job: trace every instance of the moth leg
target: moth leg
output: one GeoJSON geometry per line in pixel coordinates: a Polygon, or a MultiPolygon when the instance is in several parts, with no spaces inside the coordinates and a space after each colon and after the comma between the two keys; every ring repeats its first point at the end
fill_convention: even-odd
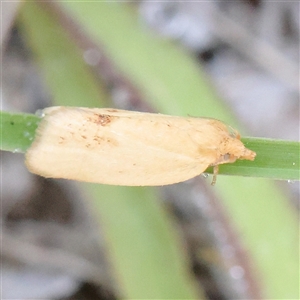
{"type": "Polygon", "coordinates": [[[213,168],[213,179],[211,184],[212,186],[215,185],[217,177],[219,170],[219,165],[214,165],[213,168]]]}

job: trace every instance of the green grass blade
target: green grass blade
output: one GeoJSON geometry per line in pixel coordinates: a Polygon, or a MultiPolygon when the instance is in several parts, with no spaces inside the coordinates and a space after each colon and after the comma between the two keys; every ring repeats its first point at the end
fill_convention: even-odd
{"type": "Polygon", "coordinates": [[[106,226],[110,234],[107,238],[111,253],[116,260],[116,265],[120,267],[116,270],[117,276],[125,290],[125,294],[130,295],[132,299],[193,299],[198,298],[193,292],[194,288],[185,267],[188,261],[181,261],[179,252],[183,249],[177,239],[172,222],[167,213],[157,201],[157,196],[153,188],[131,187],[121,187],[115,188],[114,186],[89,184],[87,189],[96,197],[100,194],[110,196],[104,196],[101,200],[94,203],[100,218],[106,226]],[[114,222],[110,221],[113,214],[114,222]],[[120,272],[120,270],[126,270],[126,272],[120,272]],[[121,241],[122,247],[119,246],[121,241]]]}
{"type": "Polygon", "coordinates": [[[0,130],[1,138],[0,136],[1,146],[1,150],[15,152],[25,152],[30,146],[35,136],[35,132],[41,119],[35,115],[31,114],[19,113],[12,113],[0,111],[0,130]]]}
{"type": "MultiPolygon", "coordinates": [[[[258,138],[247,137],[242,139],[246,147],[256,152],[257,155],[254,161],[239,160],[233,164],[225,164],[220,166],[219,174],[236,175],[283,180],[300,180],[299,162],[300,156],[300,143],[298,142],[258,138]]],[[[211,173],[213,169],[209,168],[209,173],[211,173]]]]}
{"type": "MultiPolygon", "coordinates": [[[[280,180],[292,180],[290,181],[300,180],[299,176],[300,142],[297,142],[249,137],[242,139],[246,146],[256,152],[257,156],[254,161],[249,161],[241,160],[234,163],[221,165],[219,174],[229,175],[268,178],[280,180]]],[[[1,111],[0,114],[1,122],[0,126],[1,136],[1,150],[16,152],[25,152],[30,146],[34,138],[36,129],[41,119],[37,116],[32,114],[16,113],[12,113],[1,111]]],[[[212,167],[205,172],[212,174],[212,167]]]]}
{"type": "Polygon", "coordinates": [[[32,48],[36,55],[43,74],[53,97],[54,101],[57,105],[95,107],[102,106],[110,102],[110,98],[102,83],[96,79],[88,65],[83,61],[83,53],[75,46],[70,37],[61,27],[58,22],[58,17],[54,13],[46,12],[47,8],[42,3],[38,6],[25,4],[19,17],[20,29],[26,37],[26,41],[32,48]],[[32,18],[33,22],[28,22],[28,18],[32,18]]]}

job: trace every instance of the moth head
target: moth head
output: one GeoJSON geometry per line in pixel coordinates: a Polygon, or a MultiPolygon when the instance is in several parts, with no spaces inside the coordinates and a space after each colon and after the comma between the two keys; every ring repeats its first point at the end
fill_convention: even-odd
{"type": "Polygon", "coordinates": [[[253,151],[245,147],[245,145],[237,138],[233,138],[229,144],[228,143],[229,148],[227,152],[230,156],[228,161],[233,162],[237,159],[252,160],[254,160],[256,153],[253,151]]]}
{"type": "Polygon", "coordinates": [[[244,147],[242,155],[239,158],[239,159],[254,160],[256,155],[257,154],[253,151],[245,147],[244,147]]]}
{"type": "Polygon", "coordinates": [[[237,159],[254,160],[256,153],[249,149],[245,147],[241,140],[239,138],[239,134],[236,132],[235,136],[230,136],[225,139],[223,139],[220,145],[220,156],[219,160],[223,163],[231,163],[236,161],[237,159]]]}

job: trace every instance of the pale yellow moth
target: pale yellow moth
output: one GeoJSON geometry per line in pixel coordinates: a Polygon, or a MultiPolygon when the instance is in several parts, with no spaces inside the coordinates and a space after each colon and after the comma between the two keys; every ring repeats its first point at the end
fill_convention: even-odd
{"type": "Polygon", "coordinates": [[[213,185],[215,182],[219,164],[231,163],[239,159],[254,160],[256,153],[246,148],[240,140],[239,133],[216,119],[189,117],[182,117],[105,108],[50,107],[44,110],[44,116],[39,125],[36,138],[26,154],[26,165],[31,172],[47,177],[71,179],[81,181],[115,185],[140,186],[167,185],[187,180],[202,173],[210,166],[214,166],[214,174],[213,185]]]}

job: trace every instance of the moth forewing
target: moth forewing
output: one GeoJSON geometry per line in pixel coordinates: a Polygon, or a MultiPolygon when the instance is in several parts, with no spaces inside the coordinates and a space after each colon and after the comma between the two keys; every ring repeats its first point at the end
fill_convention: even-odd
{"type": "Polygon", "coordinates": [[[225,124],[217,120],[202,118],[187,118],[112,109],[59,107],[52,107],[44,110],[45,116],[41,122],[37,131],[37,137],[26,154],[26,164],[31,172],[47,177],[61,178],[115,185],[142,186],[149,185],[165,185],[187,180],[200,174],[209,166],[215,166],[226,162],[221,158],[228,153],[237,158],[254,159],[255,153],[245,148],[243,144],[236,138],[232,138],[225,124]],[[242,147],[238,150],[233,147],[237,140],[239,142],[236,147],[242,147]],[[248,150],[250,154],[243,156],[248,150]]]}

